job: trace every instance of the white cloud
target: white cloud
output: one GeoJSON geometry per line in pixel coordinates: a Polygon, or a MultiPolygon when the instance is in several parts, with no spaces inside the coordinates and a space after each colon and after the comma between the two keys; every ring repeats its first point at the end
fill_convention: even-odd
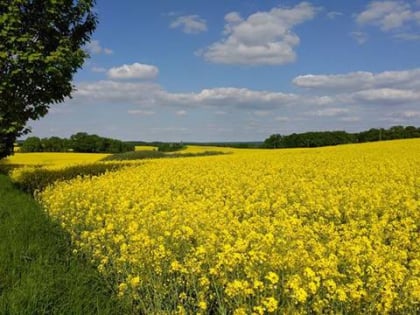
{"type": "Polygon", "coordinates": [[[159,71],[157,67],[152,65],[143,64],[137,63],[133,63],[135,64],[127,65],[125,64],[119,67],[115,67],[108,70],[108,77],[112,79],[153,79],[157,77],[159,71]]]}
{"type": "Polygon", "coordinates": [[[259,91],[242,88],[223,87],[223,88],[204,89],[196,93],[167,93],[163,95],[163,100],[169,104],[192,105],[210,106],[231,107],[237,107],[252,108],[256,107],[265,108],[272,108],[294,104],[298,101],[299,96],[289,93],[265,91],[259,91]]]}
{"type": "Polygon", "coordinates": [[[373,25],[378,27],[385,32],[398,29],[406,25],[411,22],[420,22],[420,11],[415,11],[409,2],[399,1],[375,1],[369,3],[364,11],[356,16],[356,22],[360,25],[373,25]]]}
{"type": "MultiPolygon", "coordinates": [[[[57,114],[45,120],[39,125],[44,131],[51,127],[61,130],[63,137],[69,121],[78,122],[71,131],[85,130],[92,133],[109,134],[124,139],[135,139],[139,134],[147,140],[179,141],[260,140],[274,133],[286,134],[314,130],[341,130],[356,131],[378,126],[385,127],[398,124],[419,126],[420,122],[420,68],[401,71],[387,71],[378,73],[362,72],[335,74],[320,74],[312,77],[309,84],[310,88],[292,93],[276,90],[272,91],[233,87],[217,87],[193,91],[170,91],[155,82],[145,81],[128,81],[108,80],[92,82],[78,83],[72,99],[63,104],[75,111],[64,114],[57,114]],[[111,132],[107,126],[110,119],[115,122],[116,130],[111,132]],[[103,111],[97,118],[89,113],[103,111]],[[128,115],[132,115],[130,119],[125,120],[117,119],[128,115]],[[102,111],[109,105],[110,110],[102,111]],[[210,123],[215,126],[206,128],[210,123]]],[[[298,76],[302,80],[298,83],[308,86],[307,76],[298,76]]]]}
{"type": "Polygon", "coordinates": [[[415,118],[419,118],[420,120],[420,111],[412,110],[410,111],[406,111],[400,112],[402,113],[397,113],[398,116],[398,114],[401,116],[399,117],[406,118],[410,118],[408,119],[415,118]]]}
{"type": "Polygon", "coordinates": [[[362,32],[351,32],[350,35],[354,40],[356,40],[359,45],[361,45],[365,43],[368,39],[368,35],[366,33],[362,32]]]}
{"type": "Polygon", "coordinates": [[[379,106],[393,105],[398,106],[405,104],[412,106],[420,102],[420,68],[402,71],[388,71],[374,74],[369,72],[357,72],[345,74],[325,75],[305,75],[296,77],[293,81],[296,86],[311,88],[303,94],[287,93],[276,91],[263,91],[244,88],[222,87],[206,89],[195,92],[171,92],[164,89],[158,84],[147,82],[121,82],[108,80],[89,83],[81,83],[77,86],[77,90],[74,94],[75,98],[82,102],[121,103],[138,105],[147,110],[157,107],[178,107],[177,115],[184,115],[185,107],[192,108],[215,108],[215,114],[220,115],[225,114],[227,109],[248,109],[257,117],[263,117],[269,115],[272,110],[282,110],[302,112],[304,108],[315,115],[327,117],[346,113],[349,106],[358,105],[362,106],[371,104],[379,106]]]}
{"type": "Polygon", "coordinates": [[[385,104],[398,105],[406,103],[416,102],[420,102],[420,92],[407,90],[388,88],[382,88],[378,89],[374,89],[359,91],[352,94],[352,96],[356,101],[372,103],[378,104],[385,104]]]}
{"type": "Polygon", "coordinates": [[[349,112],[349,109],[345,108],[324,108],[326,109],[322,109],[314,111],[306,112],[306,114],[311,116],[328,117],[334,117],[339,116],[345,114],[349,112]]]}
{"type": "Polygon", "coordinates": [[[296,55],[294,48],[299,44],[300,39],[292,30],[295,26],[311,19],[316,15],[316,8],[307,2],[303,2],[290,9],[284,8],[275,8],[266,12],[258,12],[251,15],[245,20],[236,12],[228,13],[225,17],[226,23],[224,33],[225,37],[199,52],[207,60],[215,63],[234,64],[261,65],[286,64],[296,61],[296,55]]]}
{"type": "Polygon", "coordinates": [[[91,40],[90,42],[85,45],[85,50],[89,53],[93,55],[94,54],[99,54],[103,53],[108,54],[112,54],[113,52],[111,49],[102,47],[99,41],[100,40],[91,40]]]}
{"type": "Polygon", "coordinates": [[[186,16],[180,16],[175,19],[170,25],[171,28],[182,28],[183,32],[189,34],[197,34],[202,32],[207,31],[207,26],[206,21],[199,16],[197,15],[188,15],[186,16]]]}
{"type": "MultiPolygon", "coordinates": [[[[221,116],[217,119],[217,115],[232,115],[236,120],[234,128],[239,128],[243,132],[247,128],[269,131],[282,126],[283,130],[295,130],[340,128],[344,125],[362,129],[384,121],[390,122],[392,117],[396,117],[403,123],[416,124],[420,122],[418,106],[420,102],[420,68],[401,71],[387,71],[375,73],[361,71],[352,73],[336,74],[303,75],[295,78],[294,83],[298,86],[309,88],[301,93],[287,93],[279,91],[256,90],[247,88],[227,87],[217,87],[188,92],[167,91],[160,84],[144,81],[125,81],[109,80],[78,84],[72,102],[79,104],[120,106],[131,115],[146,116],[153,119],[163,112],[181,116],[198,113],[207,113],[208,117],[226,124],[227,119],[221,116]]],[[[192,122],[187,119],[181,119],[195,130],[192,122]]]]}
{"type": "Polygon", "coordinates": [[[297,86],[307,88],[334,90],[357,90],[377,88],[402,88],[409,89],[420,88],[420,68],[414,69],[399,71],[387,71],[379,73],[375,73],[363,71],[353,72],[342,74],[330,74],[312,75],[314,74],[301,75],[293,79],[293,83],[297,86]]]}
{"type": "MultiPolygon", "coordinates": [[[[238,88],[226,87],[206,89],[196,92],[184,93],[170,92],[163,89],[160,85],[147,82],[123,82],[108,80],[89,83],[82,83],[78,84],[74,97],[82,102],[121,103],[130,103],[148,107],[155,106],[174,106],[183,107],[187,106],[192,108],[213,107],[217,108],[217,114],[222,114],[223,108],[245,108],[258,110],[262,111],[275,108],[282,108],[290,106],[302,104],[303,100],[301,96],[291,93],[252,90],[244,88],[238,88]]],[[[308,101],[308,103],[318,102],[323,103],[318,97],[311,97],[308,101]]]]}
{"type": "MultiPolygon", "coordinates": [[[[342,104],[360,104],[364,105],[372,104],[380,106],[389,105],[399,106],[405,104],[413,104],[420,103],[420,68],[401,71],[387,71],[379,73],[374,73],[361,71],[344,74],[322,75],[302,75],[295,78],[292,82],[297,86],[307,88],[314,92],[328,93],[331,97],[331,103],[342,104]]],[[[322,97],[318,97],[318,102],[322,97]]]]}
{"type": "Polygon", "coordinates": [[[74,99],[79,100],[84,103],[93,103],[97,102],[102,103],[126,103],[147,106],[152,106],[156,105],[157,94],[164,93],[159,85],[147,82],[122,82],[107,80],[102,80],[102,81],[79,83],[74,94],[74,99]]]}

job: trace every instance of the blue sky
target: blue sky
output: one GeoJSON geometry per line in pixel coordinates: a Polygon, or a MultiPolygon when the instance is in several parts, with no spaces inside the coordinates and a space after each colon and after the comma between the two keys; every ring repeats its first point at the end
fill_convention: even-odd
{"type": "Polygon", "coordinates": [[[38,121],[29,122],[33,136],[47,137],[55,135],[64,137],[82,131],[125,140],[166,141],[246,141],[263,140],[273,133],[285,134],[317,130],[345,130],[351,132],[377,127],[387,127],[395,125],[420,125],[420,1],[363,1],[359,0],[311,1],[236,0],[224,1],[182,0],[127,1],[99,0],[96,7],[100,23],[87,48],[91,56],[74,78],[76,89],[71,100],[51,106],[49,114],[38,121]]]}

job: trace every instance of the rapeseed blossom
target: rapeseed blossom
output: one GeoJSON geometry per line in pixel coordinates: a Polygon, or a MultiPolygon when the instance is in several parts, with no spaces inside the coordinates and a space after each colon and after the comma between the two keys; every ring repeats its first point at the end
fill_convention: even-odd
{"type": "Polygon", "coordinates": [[[192,314],[230,313],[237,314],[312,314],[338,313],[417,314],[420,309],[420,140],[403,140],[386,142],[312,149],[270,150],[234,150],[230,155],[190,158],[153,160],[93,178],[80,178],[55,184],[37,195],[47,212],[70,233],[77,254],[87,256],[112,286],[118,297],[131,300],[137,312],[192,314]]]}

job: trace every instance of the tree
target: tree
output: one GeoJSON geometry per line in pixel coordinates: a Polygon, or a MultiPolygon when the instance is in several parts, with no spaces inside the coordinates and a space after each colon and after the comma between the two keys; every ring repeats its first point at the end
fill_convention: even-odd
{"type": "Polygon", "coordinates": [[[41,139],[37,137],[28,137],[23,143],[20,150],[22,152],[42,152],[43,150],[41,139]]]}
{"type": "Polygon", "coordinates": [[[13,153],[13,145],[17,137],[30,132],[25,123],[30,119],[35,120],[47,114],[50,104],[63,102],[66,97],[70,97],[73,90],[72,80],[75,72],[82,66],[87,54],[83,49],[96,27],[97,21],[96,15],[92,11],[96,0],[0,0],[0,159],[13,153]]]}
{"type": "Polygon", "coordinates": [[[269,138],[265,139],[264,143],[264,147],[269,148],[278,148],[282,147],[282,143],[283,137],[279,134],[272,134],[269,138]]]}
{"type": "Polygon", "coordinates": [[[60,152],[65,151],[64,141],[65,140],[58,137],[54,136],[53,137],[41,139],[42,147],[44,152],[60,152]]]}

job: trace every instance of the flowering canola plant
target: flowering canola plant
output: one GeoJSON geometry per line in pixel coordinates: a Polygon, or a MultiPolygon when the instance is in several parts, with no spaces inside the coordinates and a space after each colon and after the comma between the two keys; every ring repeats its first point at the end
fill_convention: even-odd
{"type": "Polygon", "coordinates": [[[106,157],[110,155],[105,153],[85,153],[63,152],[37,152],[35,153],[17,153],[1,161],[0,163],[7,164],[19,165],[32,166],[38,165],[59,166],[67,166],[76,164],[97,162],[106,157]]]}
{"type": "Polygon", "coordinates": [[[47,211],[71,234],[76,253],[88,257],[108,281],[117,296],[132,303],[135,312],[154,313],[302,314],[417,314],[420,309],[420,140],[403,140],[397,141],[311,149],[269,150],[240,150],[228,155],[191,158],[151,160],[94,178],[78,178],[49,187],[37,196],[47,211]]]}

